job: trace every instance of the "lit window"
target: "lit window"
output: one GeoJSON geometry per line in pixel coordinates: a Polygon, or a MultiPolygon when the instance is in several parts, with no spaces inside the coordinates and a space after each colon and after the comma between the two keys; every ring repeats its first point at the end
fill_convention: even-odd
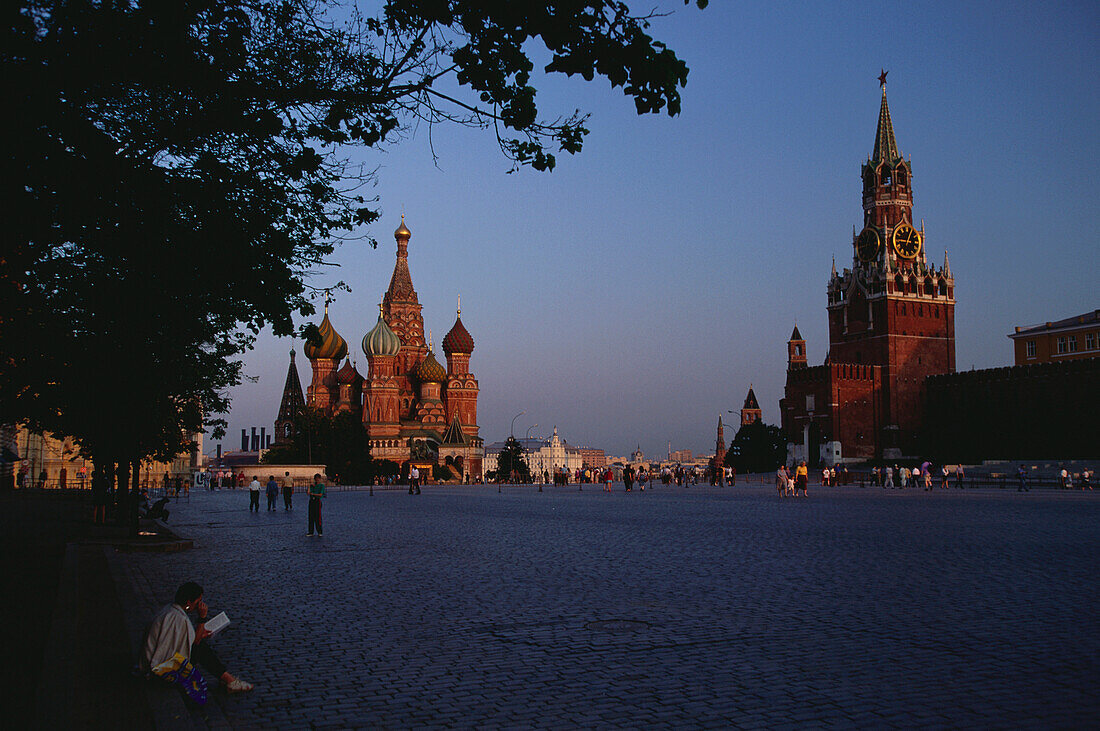
{"type": "Polygon", "coordinates": [[[1067,346],[1065,337],[1058,337],[1057,340],[1057,348],[1056,352],[1059,354],[1065,354],[1067,346]]]}
{"type": "Polygon", "coordinates": [[[1027,357],[1036,357],[1036,345],[1035,341],[1026,341],[1026,353],[1027,357]]]}

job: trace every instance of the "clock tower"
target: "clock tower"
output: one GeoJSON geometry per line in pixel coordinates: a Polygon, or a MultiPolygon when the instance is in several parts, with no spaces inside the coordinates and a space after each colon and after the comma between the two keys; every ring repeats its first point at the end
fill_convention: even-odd
{"type": "Polygon", "coordinates": [[[852,266],[837,274],[835,264],[827,288],[831,364],[865,364],[881,367],[881,385],[876,389],[874,434],[878,455],[888,458],[915,454],[914,438],[921,423],[924,381],[927,376],[955,372],[954,281],[945,252],[942,268],[928,262],[923,220],[918,226],[914,223],[911,161],[905,160],[898,149],[887,100],[884,71],[880,78],[882,97],[873,151],[861,167],[863,226],[852,231],[852,266]]]}

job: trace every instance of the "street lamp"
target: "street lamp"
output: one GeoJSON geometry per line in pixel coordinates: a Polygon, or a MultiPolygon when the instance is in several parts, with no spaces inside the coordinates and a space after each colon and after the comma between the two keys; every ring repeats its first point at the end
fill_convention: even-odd
{"type": "MultiPolygon", "coordinates": [[[[514,442],[514,423],[516,419],[520,416],[526,413],[525,409],[514,416],[511,421],[510,432],[510,437],[514,442]]],[[[514,465],[510,465],[512,473],[511,477],[514,481],[514,476],[515,470],[514,465]]],[[[502,492],[501,491],[500,484],[498,481],[498,493],[502,492]]]]}
{"type": "MultiPolygon", "coordinates": [[[[525,439],[524,448],[525,461],[527,461],[529,438],[530,440],[530,433],[531,429],[538,427],[537,423],[529,427],[528,427],[525,439]]],[[[539,492],[542,492],[542,486],[539,482],[539,492]]],[[[530,473],[530,465],[528,462],[529,471],[530,473]]]]}

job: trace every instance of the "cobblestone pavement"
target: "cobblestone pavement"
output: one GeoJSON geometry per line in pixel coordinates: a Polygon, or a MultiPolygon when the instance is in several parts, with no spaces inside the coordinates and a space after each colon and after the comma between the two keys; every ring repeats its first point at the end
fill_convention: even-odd
{"type": "Polygon", "coordinates": [[[172,528],[197,545],[183,554],[129,556],[131,574],[170,597],[179,583],[192,578],[204,585],[213,611],[225,609],[234,623],[215,643],[231,669],[257,684],[252,694],[216,698],[234,727],[821,727],[1094,727],[1100,720],[1100,617],[1096,571],[1100,549],[1100,493],[970,491],[925,493],[852,488],[813,488],[809,499],[778,499],[769,488],[663,487],[628,493],[562,488],[425,488],[423,494],[338,492],[326,499],[324,538],[305,537],[306,502],[296,494],[293,512],[249,514],[246,491],[200,493],[173,508],[172,528]]]}

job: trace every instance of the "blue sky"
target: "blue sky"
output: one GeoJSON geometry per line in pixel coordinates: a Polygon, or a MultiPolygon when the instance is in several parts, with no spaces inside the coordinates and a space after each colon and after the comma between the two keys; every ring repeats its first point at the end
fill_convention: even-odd
{"type": "MultiPolygon", "coordinates": [[[[1093,224],[1100,201],[1090,168],[1098,156],[1100,7],[1094,3],[713,3],[705,12],[666,0],[658,5],[676,12],[653,23],[652,34],[672,47],[691,68],[680,117],[636,116],[631,102],[604,82],[553,77],[536,84],[544,117],[579,109],[593,113],[583,153],[560,159],[554,173],[519,172],[511,175],[489,132],[441,127],[416,129],[401,144],[362,156],[364,164],[379,167],[380,222],[372,229],[380,247],[347,242],[332,259],[341,267],[316,274],[311,283],[321,287],[342,279],[353,288],[332,304],[330,319],[366,372],[359,341],[373,325],[394,264],[393,232],[406,212],[412,277],[436,344],[454,322],[456,298],[461,294],[463,321],[476,343],[470,366],[480,383],[480,434],[489,442],[506,437],[514,414],[516,434],[548,435],[555,425],[566,440],[622,456],[639,445],[647,454],[663,454],[668,447],[713,452],[717,415],[739,408],[751,382],[769,423],[778,423],[788,335],[797,322],[813,364],[822,362],[827,348],[826,287],[831,261],[850,267],[852,228],[862,226],[859,167],[871,151],[880,100],[877,75],[888,69],[888,95],[898,146],[913,161],[914,217],[925,221],[927,254],[939,267],[947,250],[956,280],[957,365],[960,370],[1012,364],[1012,327],[1059,319],[1100,307],[1096,285],[1100,256],[1093,224]]],[[[249,381],[234,390],[225,448],[238,448],[240,428],[273,424],[292,343],[299,354],[299,375],[306,386],[311,375],[300,344],[263,334],[244,362],[249,381]]]]}

